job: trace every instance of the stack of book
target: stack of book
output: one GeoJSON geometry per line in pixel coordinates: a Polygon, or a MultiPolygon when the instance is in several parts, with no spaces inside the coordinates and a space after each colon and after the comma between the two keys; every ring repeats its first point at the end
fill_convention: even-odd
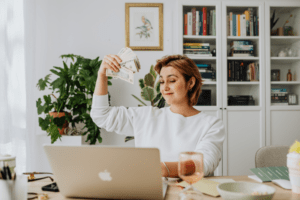
{"type": "Polygon", "coordinates": [[[254,100],[252,95],[231,95],[233,96],[228,96],[228,105],[235,106],[240,106],[255,105],[255,100],[254,100]]]}
{"type": "Polygon", "coordinates": [[[276,106],[284,106],[288,105],[288,93],[286,88],[271,88],[271,105],[276,106]]]}
{"type": "Polygon", "coordinates": [[[253,8],[248,8],[248,10],[245,10],[243,14],[235,14],[231,11],[227,17],[227,35],[230,36],[258,36],[259,34],[259,16],[254,15],[254,11],[253,8]]]}
{"type": "Polygon", "coordinates": [[[228,71],[227,75],[228,81],[259,81],[259,63],[248,62],[240,61],[233,61],[229,60],[228,63],[228,71]]]}
{"type": "Polygon", "coordinates": [[[198,58],[198,56],[205,57],[212,57],[212,55],[210,51],[210,44],[208,43],[183,43],[183,53],[188,56],[193,56],[197,55],[198,58]]]}
{"type": "Polygon", "coordinates": [[[230,51],[229,55],[233,57],[253,57],[254,55],[254,49],[252,41],[244,40],[240,40],[242,41],[232,41],[230,44],[230,51]]]}
{"type": "Polygon", "coordinates": [[[203,81],[214,81],[216,78],[216,74],[215,70],[211,67],[211,64],[197,64],[196,62],[196,65],[198,68],[201,75],[203,81]]]}
{"type": "Polygon", "coordinates": [[[196,8],[192,8],[191,11],[184,15],[184,35],[211,35],[215,36],[216,34],[216,11],[214,10],[207,10],[207,7],[204,7],[198,11],[196,8]]]}

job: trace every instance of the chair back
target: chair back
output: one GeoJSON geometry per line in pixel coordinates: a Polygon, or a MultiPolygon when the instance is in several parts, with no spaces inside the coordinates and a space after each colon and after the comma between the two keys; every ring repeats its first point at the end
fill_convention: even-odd
{"type": "Polygon", "coordinates": [[[264,146],[266,147],[261,147],[261,148],[257,150],[255,157],[255,167],[258,168],[264,167],[283,166],[287,166],[287,155],[289,150],[289,146],[264,146]]]}

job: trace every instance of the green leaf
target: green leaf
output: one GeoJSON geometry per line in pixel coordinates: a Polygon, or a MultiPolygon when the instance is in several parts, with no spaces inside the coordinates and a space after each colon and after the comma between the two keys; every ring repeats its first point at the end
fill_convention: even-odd
{"type": "Polygon", "coordinates": [[[46,118],[45,119],[45,121],[43,118],[39,117],[39,126],[40,126],[42,130],[46,131],[49,126],[50,123],[49,116],[48,114],[46,118]]]}
{"type": "Polygon", "coordinates": [[[142,90],[145,86],[144,83],[144,80],[143,79],[139,79],[139,85],[142,90]]]}
{"type": "Polygon", "coordinates": [[[57,78],[56,80],[51,83],[51,85],[53,88],[54,89],[64,87],[65,83],[66,83],[65,79],[61,78],[57,78]]]}
{"type": "Polygon", "coordinates": [[[158,81],[155,88],[156,88],[156,92],[159,93],[160,93],[160,82],[158,81]]]}
{"type": "Polygon", "coordinates": [[[141,97],[145,100],[147,101],[151,101],[152,102],[156,95],[156,93],[154,89],[151,87],[147,86],[143,88],[141,93],[141,97]]]}
{"type": "Polygon", "coordinates": [[[40,91],[45,90],[46,86],[47,88],[47,83],[49,83],[50,78],[49,78],[51,74],[49,74],[45,76],[44,81],[43,79],[39,79],[39,80],[36,86],[37,86],[40,91]]]}
{"type": "Polygon", "coordinates": [[[42,102],[40,98],[39,98],[37,102],[36,100],[36,103],[38,115],[42,114],[45,110],[47,106],[48,105],[44,105],[42,106],[41,104],[42,102]]]}
{"type": "Polygon", "coordinates": [[[147,106],[144,102],[134,95],[132,93],[132,96],[144,105],[147,106]]]}
{"type": "Polygon", "coordinates": [[[158,103],[157,107],[160,108],[164,107],[165,105],[165,99],[162,97],[158,103]]]}
{"type": "Polygon", "coordinates": [[[59,72],[53,69],[50,70],[50,71],[58,76],[61,76],[61,72],[59,72]]]}
{"type": "Polygon", "coordinates": [[[161,99],[162,95],[160,92],[159,94],[156,94],[158,95],[154,98],[153,103],[156,103],[157,102],[161,99]]]}
{"type": "Polygon", "coordinates": [[[155,87],[154,86],[154,84],[155,80],[153,75],[149,73],[147,74],[146,74],[144,78],[145,84],[147,86],[155,87]]]}
{"type": "Polygon", "coordinates": [[[61,138],[61,136],[58,129],[56,125],[52,124],[51,124],[49,128],[47,130],[49,136],[50,134],[51,138],[51,144],[52,144],[59,138],[61,138]]]}
{"type": "Polygon", "coordinates": [[[127,142],[134,139],[134,137],[132,136],[128,136],[125,138],[125,142],[127,142]]]}
{"type": "Polygon", "coordinates": [[[156,81],[157,74],[156,76],[156,70],[155,72],[154,67],[155,66],[151,65],[150,70],[150,72],[153,76],[156,81]]]}
{"type": "Polygon", "coordinates": [[[58,117],[54,118],[53,122],[58,128],[62,129],[64,122],[65,124],[66,117],[64,116],[62,117],[58,117]]]}

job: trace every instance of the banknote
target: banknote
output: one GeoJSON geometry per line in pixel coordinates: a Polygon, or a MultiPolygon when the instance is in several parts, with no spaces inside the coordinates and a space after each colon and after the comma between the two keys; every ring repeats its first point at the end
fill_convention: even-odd
{"type": "Polygon", "coordinates": [[[115,72],[109,69],[106,70],[106,76],[109,76],[114,78],[124,80],[133,84],[134,82],[134,73],[139,72],[139,71],[141,68],[141,66],[138,58],[136,54],[128,47],[124,47],[119,51],[117,55],[121,58],[122,62],[119,63],[121,67],[119,72],[115,72]]]}
{"type": "Polygon", "coordinates": [[[123,67],[121,67],[118,72],[115,72],[109,69],[106,70],[106,76],[109,76],[114,78],[118,78],[122,80],[126,81],[132,84],[134,84],[134,78],[133,71],[127,69],[123,67]]]}
{"type": "Polygon", "coordinates": [[[135,59],[131,59],[133,60],[129,60],[124,62],[119,63],[121,67],[124,67],[128,69],[133,71],[133,73],[140,71],[138,70],[140,69],[136,66],[138,65],[135,59]]]}

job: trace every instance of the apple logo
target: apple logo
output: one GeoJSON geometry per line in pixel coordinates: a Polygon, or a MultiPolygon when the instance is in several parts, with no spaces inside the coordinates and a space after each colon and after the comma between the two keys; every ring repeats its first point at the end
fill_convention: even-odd
{"type": "Polygon", "coordinates": [[[106,181],[111,181],[112,180],[112,176],[111,178],[109,171],[108,173],[106,169],[104,172],[101,172],[98,174],[101,180],[106,181]]]}

